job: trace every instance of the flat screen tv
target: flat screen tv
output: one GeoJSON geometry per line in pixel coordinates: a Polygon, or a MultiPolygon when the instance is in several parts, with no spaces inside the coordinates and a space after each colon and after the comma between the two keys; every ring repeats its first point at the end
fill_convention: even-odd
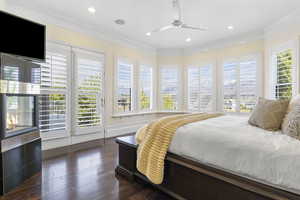
{"type": "Polygon", "coordinates": [[[13,15],[0,11],[0,52],[5,53],[11,54],[24,57],[35,60],[45,60],[45,30],[46,30],[45,26],[13,15]]]}

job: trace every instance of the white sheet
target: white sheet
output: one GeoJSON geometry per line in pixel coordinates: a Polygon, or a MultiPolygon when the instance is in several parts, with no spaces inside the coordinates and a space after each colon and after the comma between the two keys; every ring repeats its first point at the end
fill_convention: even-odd
{"type": "Polygon", "coordinates": [[[178,155],[192,159],[202,163],[208,164],[239,175],[283,189],[300,194],[300,141],[285,135],[280,134],[280,132],[272,132],[251,126],[247,123],[248,117],[229,115],[220,117],[211,119],[186,125],[178,129],[172,141],[169,151],[178,155]]]}

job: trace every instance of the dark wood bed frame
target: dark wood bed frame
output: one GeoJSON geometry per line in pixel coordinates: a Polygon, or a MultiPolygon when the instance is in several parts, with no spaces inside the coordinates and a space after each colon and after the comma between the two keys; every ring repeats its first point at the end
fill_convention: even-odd
{"type": "Polygon", "coordinates": [[[168,153],[165,160],[164,180],[162,184],[156,185],[151,184],[146,177],[139,173],[136,168],[136,159],[137,145],[135,142],[134,136],[128,136],[115,139],[119,146],[119,164],[116,169],[116,174],[124,177],[132,181],[137,181],[142,183],[149,184],[158,189],[177,199],[206,200],[300,200],[300,195],[292,193],[272,187],[238,176],[196,162],[176,155],[171,153],[168,153]]]}

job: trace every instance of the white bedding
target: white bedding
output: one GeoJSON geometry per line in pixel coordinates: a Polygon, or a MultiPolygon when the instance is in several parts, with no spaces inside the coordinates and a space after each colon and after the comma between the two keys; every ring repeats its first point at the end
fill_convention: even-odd
{"type": "Polygon", "coordinates": [[[285,135],[280,134],[280,132],[272,132],[251,126],[247,124],[248,117],[228,115],[203,121],[189,124],[182,127],[177,130],[171,144],[169,151],[178,155],[192,159],[239,175],[283,189],[300,194],[300,141],[285,135]]]}

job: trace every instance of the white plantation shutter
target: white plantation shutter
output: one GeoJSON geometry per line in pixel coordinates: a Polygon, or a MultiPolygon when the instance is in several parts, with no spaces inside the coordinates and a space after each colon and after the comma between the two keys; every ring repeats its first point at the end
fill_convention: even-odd
{"type": "Polygon", "coordinates": [[[199,111],[199,106],[200,80],[200,71],[199,67],[189,67],[188,70],[188,110],[193,111],[199,111]]]}
{"type": "Polygon", "coordinates": [[[103,109],[102,105],[103,97],[103,89],[104,67],[104,59],[103,55],[77,49],[74,49],[75,59],[75,72],[76,82],[75,86],[76,96],[75,94],[76,102],[76,126],[77,128],[75,132],[77,134],[97,132],[102,131],[98,128],[102,127],[102,115],[103,109]]]}
{"type": "Polygon", "coordinates": [[[275,54],[275,59],[276,77],[276,81],[274,89],[275,89],[275,98],[278,99],[288,99],[292,97],[294,84],[293,75],[294,68],[293,67],[293,53],[292,49],[286,49],[275,54]]]}
{"type": "Polygon", "coordinates": [[[258,60],[256,56],[250,56],[252,57],[240,59],[239,61],[225,63],[223,71],[224,83],[223,93],[224,97],[224,103],[223,107],[225,112],[237,112],[248,113],[252,111],[255,106],[258,94],[258,86],[259,88],[258,81],[259,83],[258,74],[258,60]]]}
{"type": "Polygon", "coordinates": [[[214,92],[213,77],[213,66],[211,65],[206,65],[208,66],[196,67],[190,67],[188,70],[188,108],[190,111],[207,112],[211,111],[213,110],[214,100],[213,96],[214,92]]]}
{"type": "Polygon", "coordinates": [[[254,59],[251,59],[243,61],[240,64],[240,78],[239,85],[240,83],[239,89],[240,93],[239,98],[240,96],[240,112],[248,112],[252,111],[255,106],[257,98],[257,85],[258,81],[257,76],[257,61],[254,59]]]}
{"type": "Polygon", "coordinates": [[[133,110],[133,100],[132,102],[133,96],[133,64],[125,62],[125,61],[118,60],[117,71],[117,112],[120,113],[124,113],[129,112],[133,110]]]}
{"type": "Polygon", "coordinates": [[[140,91],[139,95],[140,101],[140,110],[144,111],[145,110],[151,110],[152,108],[153,101],[152,94],[152,89],[153,91],[152,84],[153,76],[152,67],[141,65],[140,68],[140,76],[139,74],[140,82],[140,91]]]}
{"type": "Polygon", "coordinates": [[[213,95],[214,90],[213,87],[214,87],[213,82],[213,67],[210,65],[206,66],[200,67],[200,92],[199,97],[200,107],[200,111],[204,111],[202,112],[209,111],[213,111],[213,102],[214,104],[213,95]]]}
{"type": "Polygon", "coordinates": [[[235,112],[237,108],[237,72],[238,64],[236,63],[225,63],[224,68],[223,74],[224,80],[224,111],[227,112],[235,112]]]}
{"type": "Polygon", "coordinates": [[[160,74],[161,80],[161,93],[160,91],[161,99],[161,104],[162,110],[169,110],[173,111],[178,109],[178,105],[179,79],[179,73],[177,68],[173,67],[163,67],[160,72],[162,73],[160,74]]]}
{"type": "Polygon", "coordinates": [[[67,99],[69,98],[69,94],[68,90],[70,90],[68,82],[69,78],[68,72],[70,65],[70,49],[64,46],[51,44],[47,44],[46,58],[46,62],[41,64],[41,95],[39,98],[40,126],[40,130],[43,137],[50,137],[55,135],[56,133],[58,137],[68,134],[67,119],[68,118],[67,111],[67,99]],[[51,135],[47,134],[51,132],[51,135]]]}

